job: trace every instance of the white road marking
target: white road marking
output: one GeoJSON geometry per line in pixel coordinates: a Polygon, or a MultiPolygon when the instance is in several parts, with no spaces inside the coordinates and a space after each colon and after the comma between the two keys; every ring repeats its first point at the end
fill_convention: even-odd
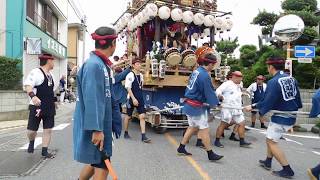
{"type": "MultiPolygon", "coordinates": [[[[283,135],[287,136],[296,137],[302,138],[313,139],[320,139],[320,136],[315,136],[301,135],[295,134],[286,133],[283,135]]],[[[266,132],[266,130],[263,130],[259,129],[246,126],[247,129],[253,130],[261,132],[266,132]]]]}
{"type": "Polygon", "coordinates": [[[320,152],[315,151],[311,151],[315,154],[320,155],[320,152]]]}
{"type": "MultiPolygon", "coordinates": [[[[34,145],[34,149],[35,148],[41,144],[42,144],[42,137],[36,137],[34,145]]],[[[20,148],[18,149],[25,150],[28,148],[29,144],[28,142],[27,144],[26,144],[20,148]]]]}
{"type": "Polygon", "coordinates": [[[70,125],[70,123],[63,123],[53,128],[52,130],[62,130],[70,125]]]}
{"type": "Polygon", "coordinates": [[[284,138],[285,140],[289,142],[293,142],[300,145],[304,145],[302,143],[292,140],[288,138],[284,138]]]}
{"type": "MultiPolygon", "coordinates": [[[[69,123],[63,123],[61,124],[60,124],[52,129],[54,131],[58,130],[62,130],[69,126],[71,124],[69,123]]],[[[42,128],[37,131],[42,133],[43,131],[43,129],[42,128]]]]}

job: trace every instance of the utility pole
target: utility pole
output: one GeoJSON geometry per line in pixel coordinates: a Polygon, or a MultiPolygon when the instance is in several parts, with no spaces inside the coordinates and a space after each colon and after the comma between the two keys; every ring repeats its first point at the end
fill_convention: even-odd
{"type": "Polygon", "coordinates": [[[81,21],[82,30],[83,36],[83,52],[82,52],[83,54],[82,59],[82,63],[80,64],[83,64],[85,60],[85,51],[86,39],[87,25],[86,26],[87,17],[84,15],[81,21]]]}

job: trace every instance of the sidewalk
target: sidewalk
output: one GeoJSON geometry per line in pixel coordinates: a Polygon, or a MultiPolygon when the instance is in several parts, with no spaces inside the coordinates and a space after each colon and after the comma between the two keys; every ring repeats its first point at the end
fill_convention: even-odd
{"type": "MultiPolygon", "coordinates": [[[[26,126],[28,122],[27,119],[23,119],[25,120],[16,120],[4,121],[0,121],[0,131],[3,130],[13,129],[22,127],[26,126]]],[[[75,103],[65,103],[63,104],[58,106],[57,112],[55,118],[56,119],[61,116],[67,112],[73,111],[75,103]]]]}

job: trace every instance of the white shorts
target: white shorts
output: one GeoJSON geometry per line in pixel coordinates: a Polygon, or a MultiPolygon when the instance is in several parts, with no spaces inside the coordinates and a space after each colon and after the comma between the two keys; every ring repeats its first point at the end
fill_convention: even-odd
{"type": "Polygon", "coordinates": [[[208,115],[206,111],[205,113],[199,116],[187,116],[188,120],[189,127],[199,128],[200,129],[204,129],[209,128],[208,119],[208,115]]]}
{"type": "Polygon", "coordinates": [[[244,116],[243,112],[241,110],[229,109],[222,109],[221,112],[221,119],[222,121],[227,123],[229,124],[233,121],[235,121],[236,124],[240,124],[240,123],[244,122],[245,119],[244,116]]]}
{"type": "Polygon", "coordinates": [[[291,128],[294,126],[283,125],[272,122],[270,122],[268,126],[267,131],[266,137],[271,140],[275,142],[278,142],[283,135],[285,133],[291,128]]]}

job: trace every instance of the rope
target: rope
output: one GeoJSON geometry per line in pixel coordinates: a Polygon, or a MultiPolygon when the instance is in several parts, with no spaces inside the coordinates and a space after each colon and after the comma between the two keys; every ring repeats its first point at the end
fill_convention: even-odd
{"type": "MultiPolygon", "coordinates": [[[[309,115],[309,112],[297,111],[285,111],[273,110],[268,111],[271,113],[280,114],[288,115],[294,117],[297,115],[309,115]]],[[[158,113],[170,111],[174,110],[178,110],[183,108],[183,106],[179,106],[171,108],[167,108],[160,110],[158,110],[147,112],[153,114],[158,113]]],[[[218,107],[211,109],[213,110],[230,109],[242,110],[245,108],[243,107],[238,107],[224,106],[220,106],[222,107],[218,107]]],[[[258,109],[254,109],[251,111],[258,112],[260,111],[258,109]]]]}

